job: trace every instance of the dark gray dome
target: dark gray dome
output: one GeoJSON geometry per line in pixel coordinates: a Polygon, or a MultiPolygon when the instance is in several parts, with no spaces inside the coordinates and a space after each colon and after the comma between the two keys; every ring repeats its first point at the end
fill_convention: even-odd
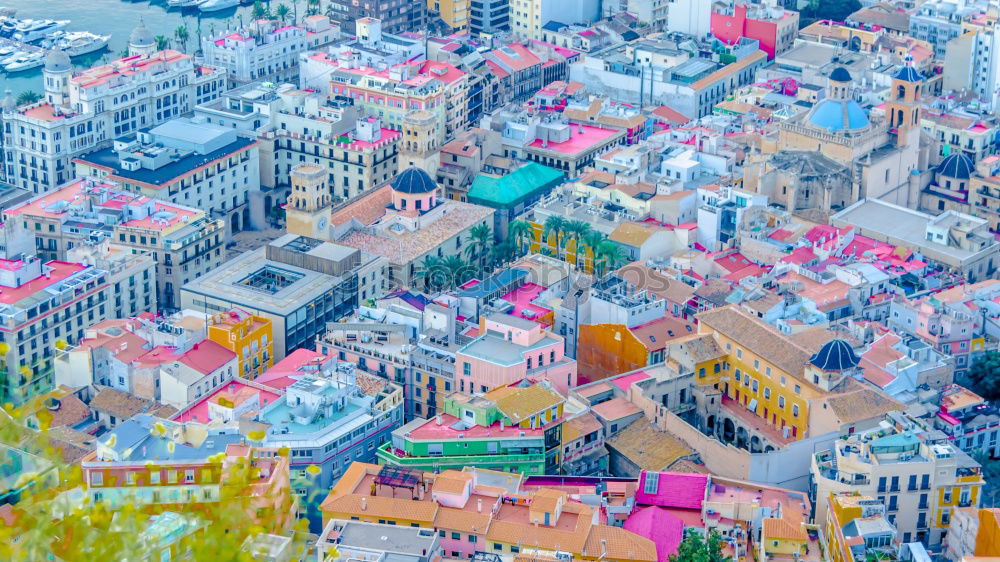
{"type": "Polygon", "coordinates": [[[957,152],[946,157],[937,167],[936,171],[939,175],[951,178],[960,179],[969,179],[974,171],[975,167],[971,158],[961,152],[957,152]]]}
{"type": "Polygon", "coordinates": [[[392,182],[392,189],[400,193],[413,194],[420,194],[433,192],[437,187],[436,182],[423,169],[415,167],[410,167],[398,175],[392,182]]]}
{"type": "Polygon", "coordinates": [[[63,72],[71,70],[71,63],[70,58],[64,51],[57,49],[51,49],[46,52],[44,70],[51,72],[63,72]]]}
{"type": "Polygon", "coordinates": [[[820,350],[808,360],[812,365],[824,371],[843,371],[856,367],[861,360],[854,352],[850,345],[842,339],[833,339],[822,346],[820,350]]]}
{"type": "Polygon", "coordinates": [[[144,24],[142,18],[140,18],[139,23],[132,31],[129,38],[129,45],[138,46],[149,46],[155,44],[154,36],[144,24]]]}
{"type": "Polygon", "coordinates": [[[839,66],[833,70],[829,76],[829,79],[838,82],[852,82],[852,77],[846,68],[839,66]]]}

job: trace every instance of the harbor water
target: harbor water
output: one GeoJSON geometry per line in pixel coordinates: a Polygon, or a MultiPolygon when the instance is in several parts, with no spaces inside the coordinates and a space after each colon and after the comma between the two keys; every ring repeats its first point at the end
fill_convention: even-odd
{"type": "MultiPolygon", "coordinates": [[[[204,14],[193,8],[180,9],[167,7],[166,0],[145,0],[132,2],[125,0],[0,0],[0,6],[16,10],[15,16],[20,19],[72,20],[65,29],[69,31],[87,31],[98,34],[112,34],[109,44],[106,49],[71,59],[75,68],[80,69],[118,58],[127,47],[128,37],[141,17],[153,35],[162,35],[172,40],[172,48],[180,48],[174,36],[177,28],[183,24],[188,32],[187,50],[192,53],[197,48],[199,24],[203,35],[208,35],[214,30],[237,27],[241,17],[244,22],[249,20],[250,6],[245,6],[204,14]]],[[[41,67],[9,75],[0,70],[0,96],[5,89],[10,89],[16,94],[29,90],[42,93],[41,67]]],[[[300,0],[297,7],[300,12],[305,11],[305,0],[300,0]]],[[[294,0],[284,0],[285,4],[292,8],[294,0]]],[[[271,3],[272,9],[277,5],[276,1],[271,3]]]]}

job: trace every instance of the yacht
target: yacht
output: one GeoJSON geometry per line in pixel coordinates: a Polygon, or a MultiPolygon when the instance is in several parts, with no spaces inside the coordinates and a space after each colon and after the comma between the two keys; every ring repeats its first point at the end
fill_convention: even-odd
{"type": "Polygon", "coordinates": [[[206,2],[208,0],[167,0],[167,6],[173,8],[180,8],[195,7],[201,4],[206,2]]]}
{"type": "Polygon", "coordinates": [[[112,35],[99,35],[88,32],[70,32],[58,40],[50,43],[47,47],[64,51],[68,56],[73,57],[84,55],[100,50],[106,47],[112,35]]]}
{"type": "Polygon", "coordinates": [[[12,62],[18,58],[29,54],[28,52],[17,50],[16,49],[11,53],[0,56],[0,67],[1,67],[12,62]]]}
{"type": "Polygon", "coordinates": [[[17,26],[21,21],[12,17],[0,17],[0,37],[11,37],[15,31],[17,26]]]}
{"type": "Polygon", "coordinates": [[[199,9],[203,12],[210,12],[223,10],[236,7],[240,5],[240,0],[208,0],[198,5],[199,9]]]}
{"type": "Polygon", "coordinates": [[[11,56],[18,52],[17,48],[12,46],[5,46],[0,48],[0,60],[11,56]]]}
{"type": "Polygon", "coordinates": [[[60,30],[71,22],[68,20],[23,20],[17,26],[13,38],[23,42],[29,43],[43,39],[52,32],[60,30]]]}
{"type": "Polygon", "coordinates": [[[30,54],[25,54],[17,58],[12,62],[5,65],[4,68],[8,73],[12,73],[24,71],[42,66],[45,58],[43,53],[34,53],[30,54]]]}

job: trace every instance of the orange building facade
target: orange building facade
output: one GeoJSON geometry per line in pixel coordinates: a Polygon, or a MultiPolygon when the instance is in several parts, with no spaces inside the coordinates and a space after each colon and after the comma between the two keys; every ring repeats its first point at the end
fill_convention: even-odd
{"type": "Polygon", "coordinates": [[[234,352],[237,356],[240,376],[252,380],[272,367],[274,358],[272,324],[269,319],[251,314],[238,308],[214,315],[208,320],[207,333],[208,339],[234,352]]]}

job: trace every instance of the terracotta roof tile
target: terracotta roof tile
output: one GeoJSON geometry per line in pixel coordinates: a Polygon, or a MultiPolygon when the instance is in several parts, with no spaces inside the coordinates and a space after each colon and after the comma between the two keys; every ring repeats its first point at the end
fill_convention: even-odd
{"type": "Polygon", "coordinates": [[[139,413],[148,413],[157,417],[167,418],[177,412],[176,408],[161,404],[108,387],[96,385],[98,392],[91,401],[90,405],[93,410],[101,412],[106,412],[120,419],[127,419],[139,413]]]}
{"type": "Polygon", "coordinates": [[[658,429],[645,419],[640,419],[630,425],[607,441],[607,446],[613,449],[643,470],[661,471],[672,468],[673,464],[680,459],[694,454],[693,450],[671,433],[658,429]]]}

